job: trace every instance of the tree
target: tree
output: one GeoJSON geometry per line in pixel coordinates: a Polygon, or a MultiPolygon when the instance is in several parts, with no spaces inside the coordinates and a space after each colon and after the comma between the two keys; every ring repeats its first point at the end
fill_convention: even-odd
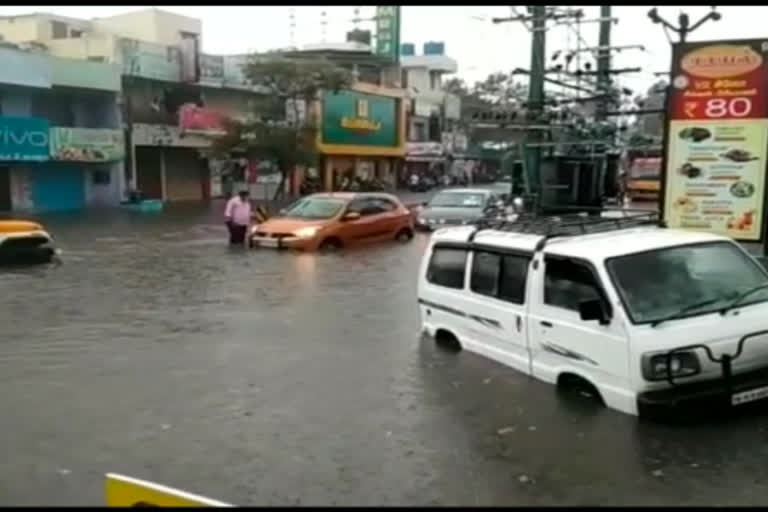
{"type": "Polygon", "coordinates": [[[527,93],[527,86],[515,80],[514,75],[510,73],[497,72],[491,74],[482,81],[476,82],[472,88],[472,92],[475,97],[492,106],[509,108],[520,106],[525,100],[527,93]]]}
{"type": "Polygon", "coordinates": [[[353,80],[350,72],[325,59],[290,59],[271,54],[267,55],[253,55],[244,66],[244,73],[247,79],[265,95],[246,119],[228,121],[226,129],[227,133],[216,141],[214,149],[218,152],[243,151],[250,157],[272,161],[281,172],[281,181],[273,199],[280,197],[291,174],[297,166],[311,166],[317,162],[316,141],[318,121],[313,114],[315,103],[324,90],[337,91],[349,87],[353,80]]]}

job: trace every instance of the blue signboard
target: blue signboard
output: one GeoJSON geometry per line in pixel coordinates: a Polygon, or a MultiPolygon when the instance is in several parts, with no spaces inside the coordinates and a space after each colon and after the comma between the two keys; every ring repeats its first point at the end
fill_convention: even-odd
{"type": "Polygon", "coordinates": [[[49,161],[49,123],[46,119],[13,117],[0,117],[0,161],[49,161]]]}

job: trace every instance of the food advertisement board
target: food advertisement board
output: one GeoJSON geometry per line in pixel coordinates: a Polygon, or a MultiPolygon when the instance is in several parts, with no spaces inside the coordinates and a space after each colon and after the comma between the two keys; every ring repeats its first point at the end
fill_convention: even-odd
{"type": "Polygon", "coordinates": [[[669,227],[699,230],[725,235],[744,241],[761,241],[763,233],[768,134],[768,39],[721,42],[678,43],[673,47],[672,80],[668,101],[668,121],[664,170],[664,194],[663,215],[669,227]]]}

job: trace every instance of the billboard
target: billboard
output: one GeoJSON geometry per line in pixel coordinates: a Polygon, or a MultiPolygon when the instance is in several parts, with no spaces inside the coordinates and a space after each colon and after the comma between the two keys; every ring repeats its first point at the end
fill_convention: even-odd
{"type": "Polygon", "coordinates": [[[181,133],[187,133],[217,136],[226,134],[226,116],[217,111],[201,107],[191,103],[183,104],[179,111],[179,127],[181,133]]]}
{"type": "Polygon", "coordinates": [[[44,119],[20,117],[0,117],[0,161],[49,161],[49,152],[50,128],[48,120],[44,119]]]}
{"type": "Polygon", "coordinates": [[[124,157],[125,149],[122,130],[57,127],[50,127],[50,154],[52,159],[63,161],[96,162],[107,162],[119,160],[124,157]]]}
{"type": "Polygon", "coordinates": [[[760,242],[763,238],[765,215],[765,181],[768,141],[768,39],[715,42],[676,43],[673,47],[671,81],[667,101],[667,120],[663,174],[663,217],[669,227],[699,230],[725,235],[741,241],[760,242]]]}
{"type": "Polygon", "coordinates": [[[375,18],[376,20],[376,37],[375,54],[389,59],[393,62],[398,62],[400,50],[400,32],[401,10],[401,6],[377,6],[375,18]]]}

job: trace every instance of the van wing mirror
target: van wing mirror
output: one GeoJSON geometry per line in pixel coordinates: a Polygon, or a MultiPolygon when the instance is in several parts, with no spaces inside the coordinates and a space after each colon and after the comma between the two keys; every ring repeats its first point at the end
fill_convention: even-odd
{"type": "Polygon", "coordinates": [[[579,312],[581,320],[586,321],[592,321],[597,320],[600,325],[607,325],[610,321],[609,315],[607,314],[602,301],[598,299],[590,300],[579,302],[579,312]]]}

